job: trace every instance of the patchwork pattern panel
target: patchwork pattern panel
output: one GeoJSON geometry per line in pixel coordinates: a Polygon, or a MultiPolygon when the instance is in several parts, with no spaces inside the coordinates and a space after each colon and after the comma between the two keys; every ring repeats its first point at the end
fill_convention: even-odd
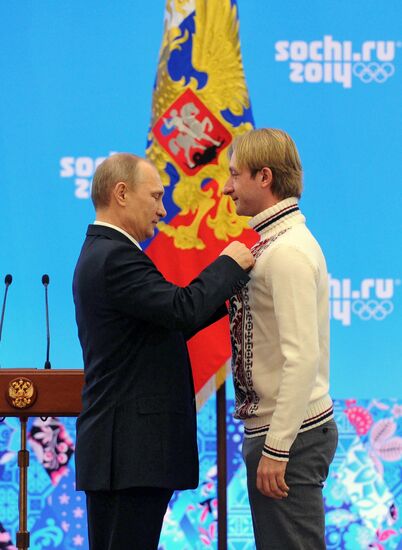
{"type": "MultiPolygon", "coordinates": [[[[328,550],[357,550],[374,548],[378,550],[400,550],[402,546],[402,522],[400,515],[402,504],[402,400],[335,400],[335,414],[340,436],[337,451],[324,492],[326,512],[326,541],[328,550]]],[[[47,419],[30,419],[28,427],[31,456],[29,471],[29,518],[28,527],[31,532],[30,550],[58,549],[63,550],[88,549],[86,526],[85,494],[75,491],[73,451],[74,446],[75,418],[47,419]]],[[[159,550],[198,550],[217,547],[217,495],[215,398],[211,398],[201,410],[198,417],[200,463],[200,484],[197,490],[174,493],[166,515],[159,550]]],[[[245,470],[241,456],[242,424],[227,414],[228,446],[228,550],[251,550],[255,548],[247,492],[245,470]]],[[[19,448],[19,421],[8,417],[0,425],[0,550],[13,550],[18,523],[18,478],[17,455],[19,448]]],[[[228,401],[227,411],[233,411],[233,401],[228,401]]]]}

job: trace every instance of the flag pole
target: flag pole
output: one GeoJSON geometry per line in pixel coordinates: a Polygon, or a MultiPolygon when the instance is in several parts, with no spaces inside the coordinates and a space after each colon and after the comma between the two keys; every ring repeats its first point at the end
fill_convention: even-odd
{"type": "Polygon", "coordinates": [[[227,443],[226,436],[227,432],[226,427],[226,384],[224,381],[220,386],[216,393],[217,438],[217,467],[218,489],[218,550],[227,550],[227,443]]]}

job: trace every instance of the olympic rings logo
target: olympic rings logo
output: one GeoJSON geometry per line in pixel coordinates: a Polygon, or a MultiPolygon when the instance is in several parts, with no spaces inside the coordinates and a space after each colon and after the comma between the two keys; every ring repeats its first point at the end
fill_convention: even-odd
{"type": "Polygon", "coordinates": [[[354,75],[358,77],[364,83],[369,83],[373,81],[382,84],[390,77],[394,74],[395,70],[393,64],[389,63],[385,63],[381,64],[376,62],[364,63],[359,62],[353,65],[353,71],[354,75]]]}
{"type": "Polygon", "coordinates": [[[379,321],[383,320],[392,312],[394,308],[393,303],[389,300],[378,301],[374,300],[369,300],[365,302],[362,300],[357,300],[352,303],[352,311],[361,318],[359,319],[366,321],[372,319],[379,321]]]}

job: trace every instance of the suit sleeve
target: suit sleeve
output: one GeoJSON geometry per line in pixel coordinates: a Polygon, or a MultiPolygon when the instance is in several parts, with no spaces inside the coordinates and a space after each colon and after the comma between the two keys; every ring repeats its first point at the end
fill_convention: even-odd
{"type": "Polygon", "coordinates": [[[215,315],[217,311],[231,295],[248,282],[249,278],[246,272],[229,256],[220,256],[206,268],[186,287],[179,287],[167,281],[148,257],[142,252],[133,252],[132,248],[123,245],[114,249],[109,255],[105,265],[105,285],[106,293],[113,306],[122,312],[138,319],[172,329],[185,331],[190,334],[207,323],[209,318],[215,315]]]}
{"type": "Polygon", "coordinates": [[[193,337],[196,333],[205,328],[216,322],[224,317],[228,314],[228,310],[225,303],[218,308],[212,316],[208,318],[205,322],[189,331],[186,330],[184,333],[185,339],[188,340],[193,337]]]}

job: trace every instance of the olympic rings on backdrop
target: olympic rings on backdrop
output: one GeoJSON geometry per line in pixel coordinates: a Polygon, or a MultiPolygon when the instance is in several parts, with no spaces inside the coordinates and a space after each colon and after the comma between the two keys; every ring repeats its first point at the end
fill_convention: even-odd
{"type": "Polygon", "coordinates": [[[352,303],[352,310],[355,314],[359,316],[361,320],[367,320],[374,319],[378,321],[382,320],[386,317],[393,311],[394,307],[392,302],[388,300],[379,301],[373,300],[364,301],[362,300],[357,300],[352,303]]]}
{"type": "Polygon", "coordinates": [[[389,77],[393,75],[395,71],[394,66],[390,63],[384,63],[382,64],[374,62],[366,63],[359,62],[354,64],[353,69],[354,75],[358,77],[364,83],[369,83],[373,81],[373,80],[378,83],[384,83],[389,77]]]}

